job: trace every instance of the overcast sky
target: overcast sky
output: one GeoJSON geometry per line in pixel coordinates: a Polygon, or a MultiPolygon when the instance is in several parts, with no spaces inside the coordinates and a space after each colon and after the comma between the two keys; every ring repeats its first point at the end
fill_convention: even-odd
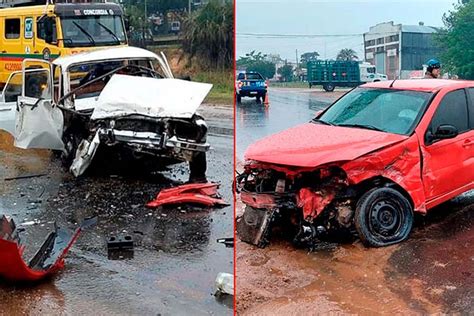
{"type": "Polygon", "coordinates": [[[352,48],[357,52],[359,57],[363,58],[363,36],[331,37],[303,38],[257,38],[242,33],[275,34],[319,34],[328,35],[361,34],[368,31],[369,27],[381,22],[392,21],[396,23],[416,25],[422,20],[428,26],[443,26],[442,19],[443,14],[453,8],[453,3],[458,0],[315,0],[311,1],[297,0],[236,0],[236,7],[237,57],[253,50],[260,51],[264,53],[279,53],[282,57],[295,62],[296,56],[295,52],[296,48],[299,54],[310,51],[318,51],[322,58],[334,58],[341,48],[352,48]]]}

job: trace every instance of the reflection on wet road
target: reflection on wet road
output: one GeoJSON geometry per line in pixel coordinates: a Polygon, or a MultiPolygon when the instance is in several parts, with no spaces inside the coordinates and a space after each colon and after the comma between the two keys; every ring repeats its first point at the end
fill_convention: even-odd
{"type": "MultiPolygon", "coordinates": [[[[187,181],[188,167],[184,164],[177,165],[161,174],[141,175],[133,171],[126,176],[111,175],[97,170],[77,180],[62,169],[60,162],[48,151],[24,151],[12,148],[10,137],[0,132],[0,213],[11,215],[17,223],[35,220],[40,224],[25,227],[26,231],[20,235],[27,246],[25,257],[30,258],[42,242],[55,221],[60,225],[73,229],[85,216],[98,215],[98,226],[83,233],[67,258],[65,270],[53,279],[32,288],[7,285],[0,285],[0,314],[14,315],[21,314],[144,314],[148,315],[203,314],[232,315],[232,301],[218,301],[213,295],[215,288],[214,280],[219,272],[233,272],[233,250],[215,242],[217,238],[233,236],[233,207],[210,209],[175,207],[148,209],[143,205],[154,197],[160,188],[169,187],[176,181],[187,181]],[[121,233],[131,235],[135,241],[134,258],[122,260],[107,260],[106,238],[121,233]],[[4,181],[5,178],[40,173],[47,175],[35,178],[4,181]]],[[[232,165],[232,138],[228,136],[209,136],[213,149],[208,156],[208,179],[222,183],[219,191],[227,202],[233,201],[231,189],[232,165]]],[[[124,166],[130,171],[131,166],[124,166]]]]}
{"type": "Polygon", "coordinates": [[[252,143],[263,137],[302,123],[307,122],[313,118],[318,111],[324,109],[336,99],[341,96],[342,92],[325,93],[320,91],[305,89],[299,93],[291,89],[270,89],[269,93],[270,105],[266,106],[256,103],[254,98],[243,98],[242,103],[237,106],[236,116],[237,144],[237,158],[242,159],[246,148],[252,143]]]}
{"type": "MultiPolygon", "coordinates": [[[[474,303],[474,195],[472,191],[434,209],[426,217],[416,216],[414,231],[406,242],[394,246],[382,248],[365,248],[359,241],[342,243],[338,239],[322,242],[315,252],[309,253],[305,250],[297,249],[282,236],[274,235],[271,244],[263,250],[239,241],[237,243],[237,303],[238,315],[270,315],[345,313],[370,314],[394,314],[471,313],[474,303]]],[[[322,108],[339,95],[305,90],[272,89],[269,94],[271,105],[266,109],[246,99],[237,108],[237,151],[240,162],[247,146],[256,140],[267,135],[310,120],[316,111],[322,108]]],[[[243,206],[238,200],[237,213],[243,213],[243,206]]]]}

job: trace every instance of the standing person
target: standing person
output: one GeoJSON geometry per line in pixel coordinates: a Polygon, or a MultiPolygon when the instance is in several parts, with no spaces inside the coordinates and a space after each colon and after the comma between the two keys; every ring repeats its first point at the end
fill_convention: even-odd
{"type": "Polygon", "coordinates": [[[441,66],[440,62],[436,59],[430,59],[427,63],[427,70],[424,77],[426,79],[436,79],[440,78],[440,72],[441,66]]]}

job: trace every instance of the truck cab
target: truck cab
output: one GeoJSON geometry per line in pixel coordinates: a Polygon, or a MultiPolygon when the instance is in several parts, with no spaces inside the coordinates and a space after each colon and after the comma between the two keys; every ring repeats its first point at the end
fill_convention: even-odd
{"type": "Polygon", "coordinates": [[[364,83],[373,82],[383,81],[387,80],[387,76],[385,74],[381,74],[376,72],[376,67],[367,62],[363,62],[359,64],[360,74],[360,81],[364,83]]]}
{"type": "MultiPolygon", "coordinates": [[[[123,12],[119,4],[111,3],[59,3],[44,5],[32,5],[26,6],[23,0],[20,6],[16,7],[0,8],[0,87],[4,85],[12,72],[22,69],[22,59],[31,58],[47,60],[53,60],[58,57],[112,46],[124,46],[128,44],[123,17],[123,12]]],[[[11,1],[10,5],[14,6],[19,1],[11,1]]]]}

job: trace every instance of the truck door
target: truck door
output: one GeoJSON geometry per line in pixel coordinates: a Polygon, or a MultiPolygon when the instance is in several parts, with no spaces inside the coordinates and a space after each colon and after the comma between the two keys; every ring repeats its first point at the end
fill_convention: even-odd
{"type": "Polygon", "coordinates": [[[15,140],[15,146],[23,149],[34,148],[39,148],[61,150],[65,149],[62,141],[62,137],[64,120],[62,112],[53,102],[53,89],[52,66],[50,62],[30,59],[23,60],[22,93],[18,100],[16,117],[15,140]],[[43,68],[39,68],[31,70],[26,70],[28,63],[34,63],[35,68],[41,63],[43,68]]]}
{"type": "Polygon", "coordinates": [[[6,131],[14,136],[15,134],[15,122],[16,110],[17,98],[21,95],[22,89],[22,71],[18,71],[12,73],[9,78],[0,95],[0,129],[6,131]]]}
{"type": "Polygon", "coordinates": [[[472,146],[474,139],[473,131],[469,129],[468,120],[468,107],[466,91],[463,89],[459,89],[447,93],[440,102],[433,116],[426,132],[422,147],[424,159],[423,178],[425,194],[427,201],[441,199],[462,189],[472,183],[472,174],[473,166],[472,161],[469,157],[472,146]],[[454,137],[445,138],[435,137],[435,133],[442,126],[448,125],[453,126],[457,129],[458,134],[454,137]],[[470,163],[471,167],[467,167],[470,163]]]}

